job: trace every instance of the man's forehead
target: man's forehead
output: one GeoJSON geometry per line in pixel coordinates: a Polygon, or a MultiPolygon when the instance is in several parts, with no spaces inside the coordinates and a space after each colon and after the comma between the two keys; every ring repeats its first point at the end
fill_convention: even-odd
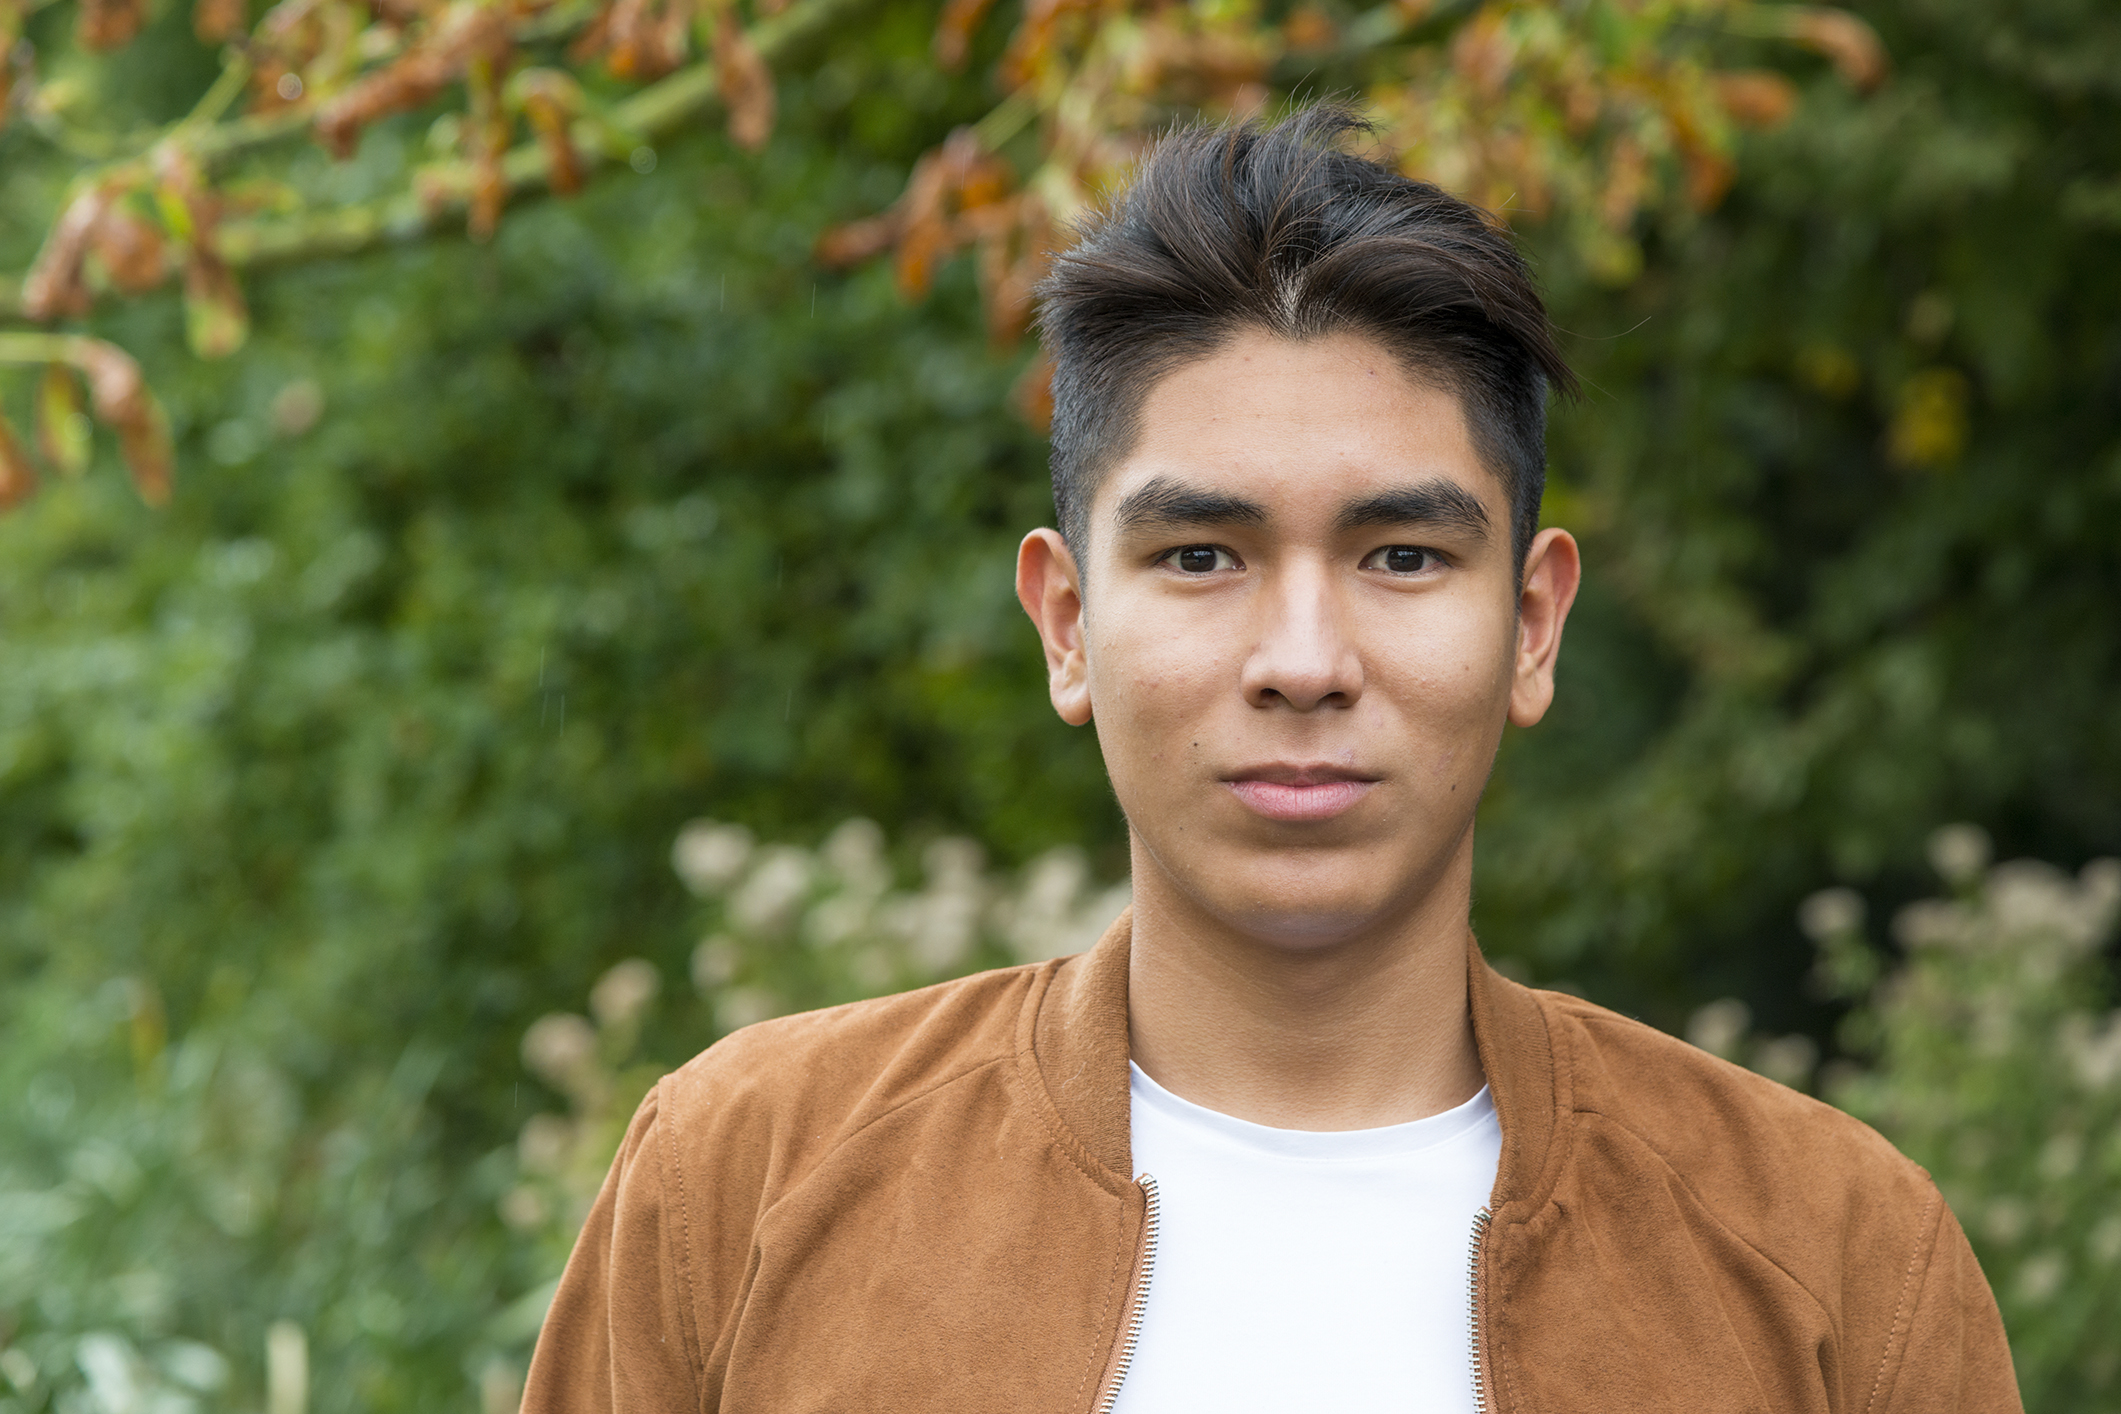
{"type": "Polygon", "coordinates": [[[1273,524],[1281,530],[1410,517],[1382,509],[1412,487],[1453,482],[1458,490],[1447,498],[1432,493],[1420,520],[1510,524],[1509,487],[1476,444],[1471,410],[1458,390],[1413,368],[1374,340],[1345,333],[1298,341],[1253,332],[1236,337],[1213,354],[1173,369],[1150,388],[1101,472],[1085,478],[1082,524],[1092,540],[1154,524],[1273,524]],[[1459,503],[1454,515],[1437,514],[1444,498],[1459,503]],[[1213,515],[1200,514],[1211,500],[1223,503],[1213,515]]]}

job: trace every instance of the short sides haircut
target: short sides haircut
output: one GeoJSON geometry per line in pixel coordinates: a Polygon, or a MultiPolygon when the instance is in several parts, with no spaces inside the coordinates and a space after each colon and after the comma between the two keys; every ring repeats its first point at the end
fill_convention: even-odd
{"type": "Polygon", "coordinates": [[[1299,109],[1278,123],[1178,128],[1157,145],[1122,198],[1088,223],[1040,286],[1039,330],[1053,365],[1052,478],[1059,528],[1079,558],[1087,552],[1090,506],[1105,475],[1133,448],[1145,399],[1160,380],[1185,365],[1211,356],[1236,335],[1253,329],[1299,342],[1345,331],[1370,337],[1395,355],[1410,374],[1458,396],[1478,452],[1509,498],[1513,554],[1520,569],[1538,521],[1544,485],[1546,391],[1575,389],[1527,264],[1498,220],[1437,188],[1340,149],[1343,138],[1368,126],[1345,106],[1324,104],[1299,109]]]}

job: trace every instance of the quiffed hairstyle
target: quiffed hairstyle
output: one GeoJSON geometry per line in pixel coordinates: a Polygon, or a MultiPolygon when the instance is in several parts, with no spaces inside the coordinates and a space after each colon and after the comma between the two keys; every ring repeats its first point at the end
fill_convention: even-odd
{"type": "Polygon", "coordinates": [[[1079,557],[1087,550],[1088,510],[1103,477],[1133,446],[1142,406],[1157,381],[1251,329],[1301,341],[1343,331],[1369,336],[1396,354],[1409,371],[1458,395],[1477,450],[1503,486],[1511,508],[1513,550],[1520,567],[1537,525],[1545,477],[1545,408],[1547,387],[1575,388],[1528,269],[1500,222],[1436,187],[1338,149],[1338,141],[1369,126],[1343,105],[1303,107],[1276,124],[1180,128],[1160,141],[1119,203],[1091,220],[1040,286],[1039,331],[1053,365],[1052,478],[1059,528],[1079,557]]]}

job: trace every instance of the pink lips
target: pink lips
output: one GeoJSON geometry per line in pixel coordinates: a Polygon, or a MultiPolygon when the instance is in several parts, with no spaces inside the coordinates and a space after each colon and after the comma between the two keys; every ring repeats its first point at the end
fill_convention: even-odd
{"type": "Polygon", "coordinates": [[[1307,772],[1291,772],[1282,780],[1251,778],[1226,782],[1234,793],[1255,813],[1271,819],[1290,821],[1314,821],[1334,818],[1354,806],[1376,782],[1342,777],[1322,778],[1307,772]]]}

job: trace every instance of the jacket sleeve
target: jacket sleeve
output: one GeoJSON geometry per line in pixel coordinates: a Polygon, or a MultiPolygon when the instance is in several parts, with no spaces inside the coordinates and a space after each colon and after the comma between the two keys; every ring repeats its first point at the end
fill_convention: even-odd
{"type": "Polygon", "coordinates": [[[672,1224],[682,1224],[682,1214],[665,1194],[664,1139],[659,1121],[660,1085],[641,1104],[571,1255],[538,1338],[521,1407],[522,1414],[656,1414],[702,1408],[685,1289],[673,1259],[672,1224]]]}
{"type": "Polygon", "coordinates": [[[1934,1199],[1937,1217],[1928,1234],[1928,1262],[1912,1261],[1868,1409],[1887,1414],[2023,1414],[2007,1339],[1994,1297],[1962,1229],[1940,1196],[1934,1199]]]}

